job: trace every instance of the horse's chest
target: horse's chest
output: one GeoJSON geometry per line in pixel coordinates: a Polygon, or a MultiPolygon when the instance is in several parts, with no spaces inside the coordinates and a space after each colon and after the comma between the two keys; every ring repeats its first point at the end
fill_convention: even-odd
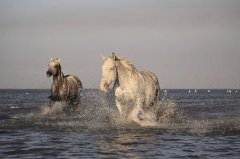
{"type": "Polygon", "coordinates": [[[133,95],[130,90],[126,89],[121,89],[119,86],[115,91],[115,96],[117,100],[127,102],[128,101],[132,101],[134,99],[133,96],[133,95]]]}
{"type": "Polygon", "coordinates": [[[53,85],[52,88],[52,93],[53,95],[58,97],[62,97],[66,96],[67,92],[67,89],[64,85],[62,86],[61,87],[57,85],[53,85]]]}

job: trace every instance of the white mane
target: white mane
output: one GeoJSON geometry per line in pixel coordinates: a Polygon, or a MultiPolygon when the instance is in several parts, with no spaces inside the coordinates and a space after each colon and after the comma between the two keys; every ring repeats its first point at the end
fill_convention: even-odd
{"type": "Polygon", "coordinates": [[[120,61],[120,63],[126,68],[133,73],[137,73],[138,72],[134,65],[132,63],[131,64],[127,58],[122,58],[118,60],[120,61]]]}

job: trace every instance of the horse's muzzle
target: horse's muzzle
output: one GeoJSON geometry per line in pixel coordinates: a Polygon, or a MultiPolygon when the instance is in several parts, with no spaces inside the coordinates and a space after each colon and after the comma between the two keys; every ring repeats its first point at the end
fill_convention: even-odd
{"type": "Polygon", "coordinates": [[[107,83],[103,83],[105,84],[101,83],[100,86],[100,91],[104,92],[105,94],[108,90],[108,86],[107,83]]]}
{"type": "Polygon", "coordinates": [[[107,93],[107,89],[108,91],[107,87],[100,87],[100,91],[104,93],[107,93]]]}
{"type": "Polygon", "coordinates": [[[47,77],[51,77],[53,75],[51,71],[47,71],[46,73],[47,77]]]}

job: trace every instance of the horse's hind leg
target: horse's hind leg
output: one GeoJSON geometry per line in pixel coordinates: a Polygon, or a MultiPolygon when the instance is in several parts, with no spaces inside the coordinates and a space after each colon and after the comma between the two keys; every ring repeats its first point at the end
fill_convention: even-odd
{"type": "Polygon", "coordinates": [[[48,105],[50,108],[52,105],[52,100],[50,98],[48,105]]]}
{"type": "Polygon", "coordinates": [[[76,111],[76,109],[80,106],[81,100],[79,95],[77,95],[74,99],[72,103],[73,103],[72,107],[73,107],[72,111],[76,111]]]}
{"type": "Polygon", "coordinates": [[[123,114],[123,112],[122,107],[120,102],[116,99],[115,102],[118,110],[120,114],[121,117],[123,114]]]}
{"type": "Polygon", "coordinates": [[[132,121],[140,125],[141,125],[142,115],[143,117],[143,112],[140,108],[139,106],[135,106],[132,111],[128,114],[127,120],[130,121],[132,121]]]}
{"type": "Polygon", "coordinates": [[[71,113],[75,112],[78,107],[80,103],[80,97],[78,96],[74,96],[74,97],[70,99],[66,102],[67,104],[65,108],[65,110],[67,113],[71,113]]]}

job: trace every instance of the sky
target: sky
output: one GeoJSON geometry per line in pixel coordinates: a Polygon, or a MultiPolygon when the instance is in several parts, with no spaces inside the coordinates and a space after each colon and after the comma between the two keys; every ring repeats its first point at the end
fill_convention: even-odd
{"type": "Polygon", "coordinates": [[[139,70],[150,70],[157,75],[162,88],[229,88],[233,89],[240,88],[240,0],[121,0],[49,0],[0,0],[0,88],[24,89],[28,88],[49,89],[53,79],[46,77],[47,65],[52,57],[61,57],[61,63],[64,74],[74,74],[79,76],[85,88],[98,88],[101,77],[101,55],[109,56],[114,51],[118,57],[126,57],[139,70]]]}

